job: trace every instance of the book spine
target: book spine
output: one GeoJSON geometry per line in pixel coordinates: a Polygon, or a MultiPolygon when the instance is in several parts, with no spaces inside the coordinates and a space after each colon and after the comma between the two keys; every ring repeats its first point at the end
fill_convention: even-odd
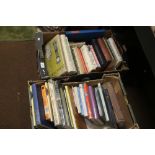
{"type": "Polygon", "coordinates": [[[108,90],[111,101],[115,116],[117,124],[118,124],[119,128],[124,128],[125,126],[125,120],[119,104],[119,102],[116,95],[115,91],[112,84],[108,82],[102,85],[105,86],[106,89],[108,90]]]}
{"type": "Polygon", "coordinates": [[[43,101],[44,108],[45,116],[46,121],[47,120],[51,120],[52,122],[51,118],[51,115],[48,102],[47,99],[46,89],[45,85],[42,85],[41,88],[41,93],[43,101]]]}
{"type": "Polygon", "coordinates": [[[92,72],[90,71],[94,70],[93,62],[91,60],[89,52],[87,45],[83,45],[81,48],[81,50],[84,60],[86,64],[86,66],[88,70],[88,72],[92,72]]]}
{"type": "Polygon", "coordinates": [[[67,127],[71,128],[71,124],[69,116],[69,114],[66,101],[64,92],[62,87],[60,87],[60,94],[62,102],[62,105],[64,110],[64,114],[66,125],[67,127]]]}
{"type": "Polygon", "coordinates": [[[87,107],[84,93],[84,89],[83,84],[79,84],[80,91],[82,102],[83,107],[84,111],[84,116],[87,117],[88,115],[87,107]]]}
{"type": "Polygon", "coordinates": [[[29,89],[29,93],[30,103],[31,109],[32,119],[33,127],[37,126],[36,125],[35,113],[34,106],[33,95],[32,91],[32,87],[30,84],[29,89]]]}
{"type": "Polygon", "coordinates": [[[69,106],[68,104],[70,110],[71,118],[72,116],[73,126],[74,128],[78,128],[76,122],[74,115],[74,112],[72,106],[70,95],[69,92],[70,94],[68,86],[65,86],[66,94],[66,95],[68,102],[69,106]]]}
{"type": "Polygon", "coordinates": [[[109,121],[109,117],[106,105],[103,93],[101,84],[99,82],[98,84],[98,88],[101,99],[104,111],[105,117],[105,119],[108,123],[109,121]]]}
{"type": "Polygon", "coordinates": [[[72,54],[70,48],[68,41],[65,35],[60,35],[62,47],[64,55],[64,56],[66,63],[67,69],[69,73],[72,72],[76,72],[76,68],[74,63],[72,54]]]}
{"type": "Polygon", "coordinates": [[[86,102],[88,113],[88,118],[91,119],[93,118],[93,114],[91,106],[91,103],[88,91],[88,86],[85,82],[84,85],[84,91],[86,102]]]}
{"type": "Polygon", "coordinates": [[[74,100],[75,103],[79,114],[81,113],[81,110],[78,96],[78,88],[76,87],[72,87],[73,92],[74,100]]]}
{"type": "Polygon", "coordinates": [[[84,68],[84,73],[88,73],[88,68],[87,67],[84,59],[80,48],[77,48],[78,53],[80,58],[80,60],[82,64],[83,70],[84,68]]]}
{"type": "Polygon", "coordinates": [[[79,56],[76,51],[78,49],[75,47],[73,48],[71,48],[71,49],[73,56],[74,61],[77,69],[77,72],[81,74],[83,73],[82,70],[81,65],[80,67],[80,62],[79,58],[80,60],[79,56]]]}
{"type": "Polygon", "coordinates": [[[68,99],[67,96],[66,89],[64,89],[64,93],[67,107],[70,120],[71,126],[73,129],[74,127],[73,120],[71,112],[69,105],[68,99]]]}
{"type": "Polygon", "coordinates": [[[100,68],[101,67],[96,55],[96,54],[92,45],[89,45],[89,47],[94,57],[97,67],[100,68]]]}
{"type": "Polygon", "coordinates": [[[96,100],[95,99],[94,92],[92,86],[88,86],[88,90],[90,98],[92,108],[94,119],[99,119],[99,112],[97,106],[96,100]]]}
{"type": "Polygon", "coordinates": [[[58,109],[55,97],[55,93],[53,81],[51,80],[48,81],[49,92],[51,100],[52,106],[53,111],[54,121],[55,126],[57,126],[61,125],[60,115],[58,109]]]}
{"type": "Polygon", "coordinates": [[[41,124],[40,115],[39,109],[39,105],[38,101],[37,94],[36,84],[32,84],[32,89],[33,95],[34,105],[35,113],[36,123],[37,125],[41,124]]]}
{"type": "Polygon", "coordinates": [[[56,102],[58,107],[58,110],[59,112],[62,125],[65,126],[65,122],[64,113],[61,100],[59,89],[58,81],[54,81],[55,95],[56,102]]]}
{"type": "Polygon", "coordinates": [[[121,55],[118,49],[116,44],[115,43],[114,39],[112,38],[108,38],[107,41],[108,44],[111,50],[111,51],[113,54],[116,61],[116,66],[120,66],[119,65],[123,60],[121,55]]]}
{"type": "Polygon", "coordinates": [[[83,106],[82,101],[80,90],[80,88],[78,86],[77,89],[79,101],[81,111],[81,115],[85,116],[84,115],[84,110],[83,106]]]}
{"type": "Polygon", "coordinates": [[[55,121],[54,120],[52,110],[52,106],[49,94],[49,90],[47,82],[45,82],[46,93],[48,106],[49,108],[49,113],[51,122],[55,121]]]}
{"type": "Polygon", "coordinates": [[[95,95],[97,104],[99,111],[100,118],[101,117],[105,119],[104,111],[103,108],[102,103],[99,92],[98,87],[95,87],[95,95]]]}
{"type": "Polygon", "coordinates": [[[103,55],[104,55],[107,62],[108,63],[110,63],[112,60],[111,56],[107,47],[106,46],[106,45],[102,38],[98,38],[97,40],[100,47],[103,53],[103,55]]]}
{"type": "Polygon", "coordinates": [[[102,68],[105,68],[107,64],[107,62],[98,44],[96,39],[93,39],[92,41],[92,45],[93,47],[99,62],[102,68]]]}
{"type": "Polygon", "coordinates": [[[110,120],[112,127],[117,128],[116,120],[112,105],[108,90],[103,88],[103,90],[105,98],[107,105],[106,103],[108,111],[109,112],[110,120]]]}

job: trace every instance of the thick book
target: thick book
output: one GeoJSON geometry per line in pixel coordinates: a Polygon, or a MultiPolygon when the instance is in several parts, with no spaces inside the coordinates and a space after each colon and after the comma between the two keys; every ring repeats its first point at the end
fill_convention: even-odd
{"type": "Polygon", "coordinates": [[[97,65],[97,68],[101,68],[100,64],[97,57],[93,47],[92,45],[88,45],[89,49],[92,53],[94,57],[96,65],[97,65]]]}
{"type": "Polygon", "coordinates": [[[90,97],[91,105],[93,113],[94,119],[97,119],[95,120],[99,119],[99,113],[96,101],[94,94],[94,90],[92,86],[89,85],[88,88],[88,92],[90,97]]]}
{"type": "Polygon", "coordinates": [[[88,90],[88,84],[86,83],[84,83],[84,91],[86,102],[88,113],[88,117],[89,119],[93,119],[93,111],[92,110],[90,98],[88,90]]]}
{"type": "Polygon", "coordinates": [[[29,96],[31,109],[31,117],[32,121],[31,119],[33,127],[37,126],[36,125],[35,112],[34,107],[34,103],[32,89],[32,85],[29,85],[29,96]]]}
{"type": "Polygon", "coordinates": [[[79,59],[81,62],[81,67],[83,67],[84,73],[88,73],[88,69],[86,65],[86,63],[83,56],[80,48],[77,48],[77,52],[79,56],[80,59],[79,59]]]}
{"type": "Polygon", "coordinates": [[[51,80],[48,80],[48,85],[50,97],[52,106],[53,113],[54,121],[55,126],[61,126],[62,124],[59,111],[58,106],[56,101],[55,90],[53,80],[49,79],[51,80]]]}
{"type": "Polygon", "coordinates": [[[77,72],[74,61],[73,60],[73,56],[69,45],[68,40],[64,34],[63,34],[61,35],[60,35],[62,47],[65,60],[68,73],[75,74],[73,73],[77,73],[77,72]]]}
{"type": "Polygon", "coordinates": [[[115,91],[112,84],[109,82],[105,82],[103,85],[104,88],[108,90],[111,101],[115,116],[117,124],[119,128],[125,128],[125,120],[119,104],[115,91]]]}
{"type": "Polygon", "coordinates": [[[69,106],[73,122],[74,129],[75,127],[76,129],[79,128],[81,129],[86,128],[86,124],[84,118],[80,115],[79,115],[76,107],[75,106],[75,105],[72,92],[72,88],[68,86],[65,86],[66,93],[69,106]]]}
{"type": "Polygon", "coordinates": [[[110,120],[110,123],[113,128],[117,128],[116,120],[112,105],[108,90],[103,88],[103,93],[105,98],[108,111],[110,120]]]}
{"type": "Polygon", "coordinates": [[[64,92],[62,87],[58,88],[60,89],[60,94],[62,102],[63,109],[64,111],[65,125],[66,128],[71,128],[72,126],[71,125],[71,121],[69,115],[68,109],[66,101],[64,92]]]}
{"type": "Polygon", "coordinates": [[[116,63],[116,67],[118,67],[121,63],[123,60],[122,56],[121,55],[115,42],[113,38],[111,37],[107,39],[107,41],[108,45],[111,50],[112,53],[114,57],[116,62],[114,63],[116,63]]]}
{"type": "Polygon", "coordinates": [[[52,104],[50,98],[49,90],[47,82],[45,82],[46,93],[47,101],[49,109],[50,117],[51,122],[53,122],[54,121],[52,109],[52,104]]]}
{"type": "Polygon", "coordinates": [[[78,95],[78,90],[77,86],[73,86],[75,87],[72,87],[73,95],[75,104],[77,108],[79,114],[81,114],[81,110],[80,103],[78,95]]]}
{"type": "Polygon", "coordinates": [[[102,87],[100,83],[98,83],[98,87],[99,93],[101,100],[104,111],[105,117],[105,121],[108,122],[109,122],[110,118],[109,120],[109,116],[107,108],[105,99],[103,94],[102,87]]]}
{"type": "Polygon", "coordinates": [[[46,128],[54,128],[53,123],[46,120],[45,117],[43,102],[41,95],[41,87],[37,84],[32,84],[32,90],[35,90],[33,91],[34,97],[34,104],[35,114],[36,112],[38,113],[39,111],[39,120],[40,121],[36,120],[36,127],[41,128],[39,127],[43,128],[41,127],[46,128]]]}
{"type": "Polygon", "coordinates": [[[53,81],[54,84],[55,94],[56,103],[58,107],[58,110],[59,112],[62,125],[63,126],[65,126],[65,123],[64,112],[61,99],[59,89],[59,85],[58,81],[53,81]]]}
{"type": "Polygon", "coordinates": [[[80,105],[81,115],[85,116],[84,115],[84,108],[82,103],[82,99],[80,91],[80,89],[81,88],[77,87],[77,90],[79,102],[80,105]]]}
{"type": "Polygon", "coordinates": [[[34,103],[35,115],[36,122],[37,126],[39,124],[41,124],[40,116],[39,105],[38,101],[39,103],[38,99],[37,92],[36,84],[32,84],[32,91],[34,103]]]}
{"type": "Polygon", "coordinates": [[[79,74],[83,74],[84,72],[82,64],[80,60],[80,57],[77,51],[77,47],[75,47],[71,48],[71,49],[73,56],[74,61],[76,66],[77,71],[79,74]]]}
{"type": "Polygon", "coordinates": [[[98,44],[97,39],[92,39],[92,41],[91,42],[97,57],[100,64],[102,68],[105,68],[107,66],[107,62],[98,44]]]}
{"type": "Polygon", "coordinates": [[[67,73],[66,63],[64,58],[63,51],[61,44],[60,35],[57,35],[45,45],[45,61],[47,68],[48,73],[50,77],[55,77],[60,76],[66,73],[67,73]]]}
{"type": "Polygon", "coordinates": [[[82,53],[87,69],[88,69],[88,72],[90,72],[96,69],[97,67],[96,62],[95,64],[95,60],[92,53],[89,49],[87,45],[84,45],[80,48],[82,53]]]}
{"type": "Polygon", "coordinates": [[[88,115],[88,113],[86,101],[84,92],[84,88],[83,84],[79,84],[80,92],[81,97],[82,101],[82,105],[84,110],[84,116],[87,117],[88,115]]]}
{"type": "Polygon", "coordinates": [[[86,30],[72,31],[66,31],[65,33],[69,40],[76,41],[86,40],[90,40],[94,38],[98,38],[103,36],[106,31],[107,30],[101,29],[95,29],[93,30],[86,30]]]}
{"type": "Polygon", "coordinates": [[[46,120],[50,120],[53,121],[53,116],[52,116],[50,104],[47,98],[47,91],[45,86],[44,83],[41,87],[41,94],[43,101],[44,110],[45,114],[45,118],[46,120]]]}
{"type": "Polygon", "coordinates": [[[98,38],[97,41],[100,47],[105,58],[107,62],[107,65],[108,63],[109,65],[112,60],[112,58],[108,49],[103,39],[102,38],[98,38]]]}
{"type": "Polygon", "coordinates": [[[97,104],[99,111],[99,113],[100,117],[104,119],[105,122],[105,118],[104,109],[102,103],[101,97],[100,96],[98,87],[95,87],[95,96],[97,104]]]}

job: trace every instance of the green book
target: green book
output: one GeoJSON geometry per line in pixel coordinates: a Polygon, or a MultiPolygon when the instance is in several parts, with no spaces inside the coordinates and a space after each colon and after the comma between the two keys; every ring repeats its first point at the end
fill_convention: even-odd
{"type": "Polygon", "coordinates": [[[60,76],[66,73],[67,71],[67,70],[64,57],[63,52],[63,50],[61,44],[60,36],[58,35],[57,35],[45,45],[45,61],[48,73],[50,77],[55,77],[60,76]]]}

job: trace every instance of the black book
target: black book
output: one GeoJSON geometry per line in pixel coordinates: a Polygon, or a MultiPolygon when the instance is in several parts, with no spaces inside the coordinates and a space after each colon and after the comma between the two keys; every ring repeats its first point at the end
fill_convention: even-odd
{"type": "Polygon", "coordinates": [[[107,62],[104,55],[103,54],[103,53],[97,41],[97,39],[93,39],[91,42],[97,57],[100,64],[102,68],[105,68],[107,64],[107,62]]]}
{"type": "Polygon", "coordinates": [[[103,88],[103,90],[102,88],[104,96],[106,103],[107,108],[109,115],[110,119],[110,123],[113,128],[117,128],[117,125],[115,116],[112,105],[108,90],[103,88]]]}

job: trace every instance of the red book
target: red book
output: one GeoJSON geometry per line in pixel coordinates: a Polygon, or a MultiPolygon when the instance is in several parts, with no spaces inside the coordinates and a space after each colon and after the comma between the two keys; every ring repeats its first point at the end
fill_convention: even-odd
{"type": "Polygon", "coordinates": [[[112,61],[112,58],[108,49],[103,39],[102,38],[98,38],[97,40],[100,47],[104,56],[105,56],[106,61],[109,63],[112,61]]]}
{"type": "Polygon", "coordinates": [[[80,58],[80,60],[82,64],[84,71],[84,73],[88,73],[87,66],[86,68],[85,60],[84,59],[81,51],[80,48],[77,48],[77,51],[80,58]]]}
{"type": "Polygon", "coordinates": [[[88,91],[88,86],[85,82],[84,84],[84,91],[86,102],[88,113],[88,118],[90,119],[94,118],[93,115],[92,108],[91,107],[91,103],[88,91]]]}

